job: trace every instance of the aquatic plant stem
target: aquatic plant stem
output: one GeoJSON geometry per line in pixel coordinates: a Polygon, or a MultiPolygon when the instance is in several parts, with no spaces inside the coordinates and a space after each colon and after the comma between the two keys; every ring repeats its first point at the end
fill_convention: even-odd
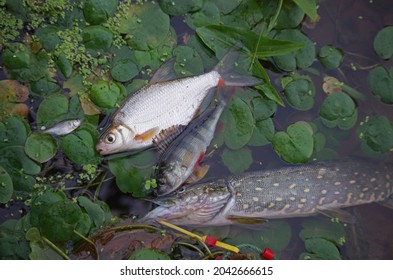
{"type": "Polygon", "coordinates": [[[64,259],[69,260],[71,259],[58,247],[48,239],[46,237],[42,236],[42,240],[57,253],[63,257],[64,259]]]}
{"type": "Polygon", "coordinates": [[[75,230],[73,230],[74,233],[87,242],[93,246],[96,252],[97,256],[97,260],[99,260],[100,259],[99,254],[99,253],[95,244],[95,243],[88,238],[82,235],[82,234],[75,230]]]}

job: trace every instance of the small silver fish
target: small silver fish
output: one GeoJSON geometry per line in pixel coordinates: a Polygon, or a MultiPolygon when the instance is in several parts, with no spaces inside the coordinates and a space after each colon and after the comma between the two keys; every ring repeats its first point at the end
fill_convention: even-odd
{"type": "Polygon", "coordinates": [[[185,182],[189,183],[194,182],[204,177],[210,166],[200,164],[203,159],[207,149],[213,139],[218,121],[228,101],[231,94],[223,89],[221,90],[217,89],[217,100],[214,100],[210,107],[195,120],[188,125],[175,140],[167,144],[164,138],[161,142],[159,138],[152,140],[157,143],[160,149],[165,150],[161,156],[156,171],[156,176],[158,184],[157,195],[165,195],[175,190],[185,182]]]}
{"type": "Polygon", "coordinates": [[[96,149],[101,155],[105,155],[125,151],[142,149],[150,147],[154,138],[161,132],[176,126],[187,126],[190,121],[196,116],[202,102],[212,89],[219,85],[248,86],[259,84],[260,80],[251,76],[240,75],[234,72],[236,61],[239,55],[239,51],[231,50],[213,70],[207,73],[197,76],[168,80],[168,66],[173,66],[165,64],[156,72],[149,84],[145,86],[127,99],[124,103],[113,115],[111,119],[111,124],[103,133],[100,137],[96,149]]]}
{"type": "Polygon", "coordinates": [[[393,164],[373,160],[347,159],[345,160],[313,163],[297,166],[285,167],[267,171],[259,171],[203,183],[181,188],[170,196],[157,198],[154,202],[160,205],[142,218],[140,222],[147,222],[153,220],[165,220],[175,224],[200,226],[205,225],[216,226],[240,223],[251,224],[260,223],[268,219],[308,216],[321,213],[331,217],[336,217],[345,222],[354,222],[354,217],[340,208],[387,200],[392,200],[393,186],[393,164]]]}
{"type": "Polygon", "coordinates": [[[49,128],[41,127],[41,128],[40,132],[57,136],[65,135],[70,133],[76,129],[82,124],[82,120],[80,119],[68,119],[70,120],[65,120],[56,124],[49,128]]]}

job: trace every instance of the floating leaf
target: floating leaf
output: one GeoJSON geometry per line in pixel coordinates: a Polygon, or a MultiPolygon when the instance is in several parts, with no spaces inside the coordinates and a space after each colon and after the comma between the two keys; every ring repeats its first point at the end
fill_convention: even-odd
{"type": "Polygon", "coordinates": [[[30,132],[30,128],[25,120],[17,116],[7,116],[0,124],[0,148],[6,146],[13,146],[17,145],[19,146],[23,146],[26,140],[27,136],[30,132]]]}
{"type": "Polygon", "coordinates": [[[44,27],[40,27],[35,30],[35,34],[38,38],[43,48],[49,52],[53,52],[55,49],[56,45],[60,43],[61,41],[57,33],[59,32],[59,28],[57,26],[53,25],[48,25],[44,27]]]}
{"type": "Polygon", "coordinates": [[[229,105],[228,110],[226,114],[227,118],[225,125],[226,125],[224,135],[226,144],[229,148],[234,149],[239,149],[248,143],[251,137],[253,132],[253,128],[254,118],[251,111],[250,106],[243,100],[235,96],[232,101],[229,105]]]}
{"type": "Polygon", "coordinates": [[[389,71],[383,67],[377,67],[369,72],[368,81],[369,86],[371,89],[374,95],[381,99],[382,102],[390,104],[393,104],[393,66],[389,71]]]}
{"type": "Polygon", "coordinates": [[[286,161],[292,163],[303,163],[307,162],[310,158],[312,154],[313,150],[313,134],[311,126],[307,123],[303,122],[298,122],[291,125],[287,128],[287,132],[279,132],[274,135],[272,143],[274,148],[279,155],[286,161]]]}
{"type": "Polygon", "coordinates": [[[169,260],[171,259],[168,255],[163,252],[156,250],[147,248],[143,248],[135,251],[130,255],[128,259],[131,260],[169,260]]]}
{"type": "Polygon", "coordinates": [[[6,204],[11,198],[13,193],[13,184],[12,180],[10,176],[4,168],[0,166],[0,203],[6,204]]]}
{"type": "Polygon", "coordinates": [[[231,173],[235,174],[239,174],[243,172],[249,168],[252,163],[253,159],[252,158],[252,153],[250,149],[246,148],[241,148],[243,149],[235,150],[225,149],[222,154],[221,158],[224,164],[229,170],[231,173]]]}
{"type": "Polygon", "coordinates": [[[388,59],[392,57],[393,53],[393,26],[388,26],[379,31],[374,40],[374,48],[377,54],[383,59],[388,59]]]}
{"type": "Polygon", "coordinates": [[[159,3],[162,10],[169,15],[176,16],[183,15],[189,12],[193,12],[198,10],[202,8],[203,4],[203,0],[163,0],[159,2],[159,3]]]}
{"type": "Polygon", "coordinates": [[[299,77],[286,84],[284,88],[284,94],[288,101],[291,106],[299,110],[304,111],[310,110],[314,104],[315,88],[313,83],[311,79],[307,77],[299,77]]]}
{"type": "Polygon", "coordinates": [[[333,260],[337,260],[341,259],[341,256],[339,251],[335,244],[323,238],[310,238],[306,240],[305,241],[305,246],[308,253],[305,253],[301,254],[300,259],[316,259],[333,260]]]}
{"type": "Polygon", "coordinates": [[[67,59],[64,53],[62,53],[55,59],[56,63],[56,64],[63,75],[66,79],[70,78],[71,75],[73,70],[73,66],[71,62],[67,59]]]}
{"type": "Polygon", "coordinates": [[[106,51],[111,47],[113,38],[113,34],[109,29],[102,26],[89,26],[84,29],[83,36],[83,43],[85,44],[86,48],[92,50],[96,52],[102,52],[106,51]]]}
{"type": "Polygon", "coordinates": [[[276,27],[274,28],[280,29],[284,29],[295,28],[300,25],[305,15],[304,11],[292,1],[284,1],[278,18],[276,27]]]}
{"type": "Polygon", "coordinates": [[[375,152],[384,153],[388,151],[393,148],[393,125],[387,117],[383,116],[374,116],[370,117],[366,117],[364,121],[360,123],[357,133],[362,142],[365,144],[375,152]]]}
{"type": "Polygon", "coordinates": [[[198,54],[191,48],[187,46],[179,46],[173,50],[173,54],[176,58],[176,62],[174,66],[175,72],[180,76],[191,76],[203,73],[204,69],[203,65],[202,60],[198,54]]]}
{"type": "Polygon", "coordinates": [[[24,218],[29,216],[27,215],[19,220],[11,219],[7,220],[0,225],[0,259],[4,260],[23,259],[25,260],[28,259],[30,250],[29,244],[26,240],[24,235],[25,229],[22,225],[22,220],[27,220],[24,218]]]}
{"type": "Polygon", "coordinates": [[[303,230],[299,233],[299,237],[304,241],[311,238],[323,238],[330,241],[335,243],[337,245],[343,245],[345,238],[345,229],[343,224],[330,221],[331,220],[325,219],[321,220],[317,219],[307,219],[302,222],[303,230]]]}
{"type": "Polygon", "coordinates": [[[33,93],[34,94],[40,96],[46,96],[50,95],[54,93],[58,93],[61,89],[61,87],[53,80],[48,80],[47,78],[43,78],[39,80],[31,83],[31,89],[33,93]]]}
{"type": "Polygon", "coordinates": [[[102,208],[101,207],[101,206],[91,201],[91,200],[84,196],[79,196],[78,198],[78,202],[81,207],[86,211],[88,215],[91,219],[95,226],[95,230],[100,228],[108,222],[106,219],[106,214],[102,208]]]}
{"type": "Polygon", "coordinates": [[[169,31],[170,26],[169,23],[169,16],[161,10],[158,4],[150,2],[140,4],[131,4],[125,17],[121,18],[119,22],[119,32],[122,34],[128,34],[127,39],[128,45],[136,50],[146,51],[158,47],[165,39],[169,31]]]}
{"type": "Polygon", "coordinates": [[[87,0],[85,4],[84,3],[83,13],[86,20],[88,22],[92,24],[99,24],[104,22],[113,15],[116,10],[118,2],[118,0],[104,0],[106,1],[98,0],[87,0]]]}
{"type": "Polygon", "coordinates": [[[52,158],[56,154],[57,148],[55,140],[51,136],[47,134],[36,133],[32,133],[26,140],[25,149],[26,154],[32,159],[40,163],[46,162],[52,158]]]}
{"type": "Polygon", "coordinates": [[[111,70],[111,75],[114,80],[121,82],[125,82],[130,80],[136,76],[139,72],[137,65],[132,61],[128,59],[124,59],[126,60],[121,60],[116,62],[113,66],[111,70]]]}
{"type": "Polygon", "coordinates": [[[310,17],[313,21],[317,20],[318,15],[317,12],[317,7],[315,1],[316,0],[291,0],[294,2],[310,17]]]}
{"type": "Polygon", "coordinates": [[[251,104],[253,109],[254,120],[259,121],[264,120],[269,118],[274,114],[277,109],[277,106],[275,102],[271,100],[257,96],[259,97],[255,97],[251,100],[251,104]]]}
{"type": "Polygon", "coordinates": [[[348,129],[352,128],[355,124],[357,119],[357,112],[355,104],[353,100],[347,94],[341,93],[334,93],[330,95],[322,102],[320,110],[320,114],[323,124],[329,127],[338,127],[341,129],[348,129]]]}
{"type": "Polygon", "coordinates": [[[195,28],[214,24],[218,24],[220,21],[220,12],[217,6],[212,2],[208,1],[204,1],[204,3],[201,9],[194,13],[186,15],[185,20],[189,27],[193,29],[197,29],[195,28]]]}
{"type": "Polygon", "coordinates": [[[63,260],[63,257],[57,253],[54,249],[47,244],[41,236],[40,232],[39,231],[36,227],[31,227],[26,233],[26,238],[29,242],[31,250],[31,252],[29,255],[29,259],[34,260],[63,260]]]}
{"type": "Polygon", "coordinates": [[[343,59],[343,52],[339,49],[336,48],[332,46],[326,45],[321,48],[318,54],[318,57],[321,64],[327,69],[335,69],[339,67],[343,59]]]}
{"type": "Polygon", "coordinates": [[[30,56],[29,52],[27,48],[24,44],[20,43],[13,43],[8,46],[8,48],[3,51],[2,57],[2,61],[4,65],[7,69],[18,69],[28,67],[30,64],[30,56]]]}
{"type": "Polygon", "coordinates": [[[122,87],[118,84],[112,81],[107,82],[105,81],[99,81],[92,86],[89,94],[90,98],[96,105],[100,107],[109,109],[114,107],[118,102],[124,98],[124,95],[122,95],[122,87]]]}
{"type": "Polygon", "coordinates": [[[38,174],[41,170],[41,166],[33,161],[25,154],[23,146],[11,146],[0,149],[0,153],[2,154],[2,159],[1,157],[0,162],[5,168],[7,164],[11,168],[21,171],[26,174],[33,175],[38,174]]]}
{"type": "Polygon", "coordinates": [[[267,119],[258,121],[255,123],[255,127],[253,131],[252,137],[251,137],[249,142],[248,143],[249,146],[261,146],[269,144],[272,141],[275,131],[273,120],[270,118],[267,119]]]}
{"type": "Polygon", "coordinates": [[[41,126],[49,127],[53,124],[61,120],[68,112],[69,107],[68,100],[64,95],[58,94],[52,94],[43,100],[38,109],[37,114],[37,118],[36,120],[38,125],[41,126]]]}
{"type": "Polygon", "coordinates": [[[283,55],[272,57],[279,68],[285,71],[294,71],[298,68],[303,69],[308,68],[313,62],[316,56],[315,51],[315,47],[312,41],[300,31],[295,29],[287,29],[278,32],[274,39],[292,41],[297,42],[303,44],[303,48],[299,50],[283,55]]]}

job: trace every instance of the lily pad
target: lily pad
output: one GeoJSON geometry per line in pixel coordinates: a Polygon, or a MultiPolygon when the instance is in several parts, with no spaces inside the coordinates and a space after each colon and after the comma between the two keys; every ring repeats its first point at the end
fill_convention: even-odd
{"type": "Polygon", "coordinates": [[[30,250],[29,244],[26,240],[24,235],[25,231],[25,228],[21,226],[21,220],[25,220],[25,218],[21,218],[20,220],[10,219],[0,224],[0,259],[5,260],[21,259],[25,260],[28,259],[30,250]]]}
{"type": "Polygon", "coordinates": [[[129,46],[136,50],[147,51],[158,47],[165,39],[169,31],[170,26],[169,21],[169,16],[162,11],[157,3],[150,2],[146,2],[142,4],[134,4],[130,5],[126,15],[120,19],[118,29],[120,33],[128,35],[127,38],[127,42],[129,46]]]}
{"type": "Polygon", "coordinates": [[[337,245],[343,245],[345,240],[345,229],[343,225],[344,224],[333,222],[327,219],[322,220],[316,219],[306,219],[302,224],[303,228],[299,235],[300,238],[304,241],[311,238],[323,238],[330,241],[335,243],[337,245]]]}
{"type": "Polygon", "coordinates": [[[180,76],[191,76],[201,74],[203,73],[204,69],[202,61],[198,53],[195,52],[191,47],[185,46],[179,46],[173,50],[173,54],[176,58],[176,62],[174,66],[175,72],[180,76]]]}
{"type": "Polygon", "coordinates": [[[393,53],[393,26],[388,26],[379,31],[374,40],[374,48],[377,54],[383,59],[388,59],[392,57],[393,53]]]}
{"type": "Polygon", "coordinates": [[[288,54],[278,56],[274,56],[273,59],[279,68],[285,71],[295,71],[297,68],[304,69],[308,68],[314,62],[316,54],[314,45],[312,41],[305,35],[300,31],[296,29],[284,29],[286,30],[279,31],[273,39],[293,41],[300,43],[304,45],[302,49],[292,52],[288,54]]]}
{"type": "Polygon", "coordinates": [[[226,149],[222,152],[221,158],[224,164],[232,174],[239,174],[243,172],[249,168],[252,163],[253,159],[252,158],[252,153],[250,149],[244,147],[244,148],[238,150],[234,150],[226,149]]]}
{"type": "Polygon", "coordinates": [[[195,29],[199,27],[205,26],[213,24],[219,24],[220,20],[220,12],[217,6],[212,2],[208,1],[204,1],[203,7],[195,13],[189,14],[186,15],[185,20],[187,24],[190,28],[195,29]]]}
{"type": "Polygon", "coordinates": [[[16,69],[25,68],[29,66],[30,64],[30,55],[29,51],[25,45],[21,43],[13,43],[8,46],[8,48],[3,51],[2,57],[2,61],[4,65],[7,69],[16,69]]]}
{"type": "Polygon", "coordinates": [[[0,148],[6,146],[23,146],[27,137],[31,130],[29,126],[25,120],[17,116],[7,116],[0,124],[0,148]]]}
{"type": "Polygon", "coordinates": [[[262,96],[256,96],[258,97],[254,97],[251,101],[251,104],[253,109],[253,113],[255,121],[259,121],[268,119],[269,118],[274,114],[277,109],[277,103],[273,101],[266,98],[260,97],[262,96]]]}
{"type": "Polygon", "coordinates": [[[344,130],[352,128],[355,124],[357,119],[357,110],[354,102],[351,97],[341,92],[342,93],[334,93],[330,95],[322,102],[320,110],[320,114],[323,124],[331,128],[336,126],[344,130]]]}
{"type": "Polygon", "coordinates": [[[224,134],[225,140],[226,145],[231,149],[239,149],[248,143],[252,135],[254,126],[254,118],[249,105],[245,101],[238,97],[234,97],[232,101],[229,105],[228,110],[225,115],[226,117],[225,125],[226,125],[224,134]]]}
{"type": "Polygon", "coordinates": [[[135,251],[130,255],[128,259],[131,260],[169,260],[171,259],[168,255],[163,252],[156,250],[147,248],[143,248],[135,251]]]}
{"type": "Polygon", "coordinates": [[[299,110],[304,111],[310,110],[314,106],[315,87],[311,79],[307,77],[299,77],[286,84],[284,88],[284,94],[288,101],[291,106],[299,110]]]}
{"type": "Polygon", "coordinates": [[[0,163],[5,167],[7,167],[3,164],[7,164],[11,168],[21,171],[26,174],[33,175],[38,174],[41,170],[41,166],[33,161],[25,154],[23,146],[11,146],[0,149],[0,153],[2,154],[2,158],[0,159],[0,163]]]}
{"type": "Polygon", "coordinates": [[[361,122],[357,132],[359,137],[363,143],[376,152],[383,153],[387,152],[393,148],[393,125],[387,117],[383,116],[371,116],[373,117],[368,117],[362,122],[361,122]]]}
{"type": "Polygon", "coordinates": [[[89,26],[84,29],[83,36],[83,43],[85,44],[86,48],[92,50],[96,52],[105,52],[111,47],[113,39],[113,34],[109,29],[102,26],[96,26],[98,25],[94,26],[89,26]]]}
{"type": "Polygon", "coordinates": [[[321,64],[327,69],[334,69],[338,68],[341,64],[343,59],[343,52],[339,49],[332,46],[326,45],[321,48],[318,54],[318,57],[321,64]]]}
{"type": "Polygon", "coordinates": [[[118,0],[87,0],[84,6],[83,11],[84,16],[87,22],[91,23],[92,24],[99,24],[104,22],[113,15],[116,10],[118,2],[118,0]]]}
{"type": "Polygon", "coordinates": [[[256,121],[252,136],[250,139],[248,143],[249,146],[263,146],[271,143],[272,140],[274,136],[275,130],[273,120],[270,118],[262,120],[256,121]]]}
{"type": "Polygon", "coordinates": [[[37,118],[36,120],[38,125],[48,127],[62,119],[68,112],[69,107],[68,100],[64,95],[58,94],[52,94],[43,100],[38,109],[37,114],[37,118]],[[53,109],[56,108],[56,110],[53,109]]]}
{"type": "Polygon", "coordinates": [[[305,15],[304,11],[297,5],[292,1],[284,1],[283,5],[278,18],[276,28],[280,29],[284,29],[295,28],[300,25],[305,15]]]}
{"type": "Polygon", "coordinates": [[[139,70],[136,64],[132,61],[128,59],[124,59],[124,60],[117,61],[113,66],[111,70],[111,75],[114,80],[121,82],[126,82],[130,80],[136,76],[139,72],[139,70]]]}
{"type": "Polygon", "coordinates": [[[292,163],[303,163],[307,162],[310,158],[313,152],[313,131],[311,127],[308,123],[302,122],[298,122],[291,125],[287,128],[287,132],[279,132],[274,135],[272,143],[274,148],[279,155],[286,161],[292,163]]]}
{"type": "Polygon", "coordinates": [[[58,67],[60,71],[66,79],[70,78],[72,74],[73,69],[73,65],[72,64],[66,57],[64,53],[61,53],[55,60],[58,67]]]}
{"type": "Polygon", "coordinates": [[[35,34],[38,38],[43,48],[49,52],[53,52],[55,49],[56,45],[60,43],[61,41],[57,33],[59,29],[57,26],[53,25],[49,25],[44,27],[40,27],[36,29],[35,34]]]}
{"type": "Polygon", "coordinates": [[[110,81],[109,82],[103,81],[99,81],[92,86],[89,94],[90,98],[97,106],[108,109],[112,108],[120,101],[124,98],[124,89],[118,84],[114,82],[110,81]]]}
{"type": "Polygon", "coordinates": [[[41,96],[41,97],[50,95],[54,93],[58,93],[61,89],[61,87],[53,80],[48,80],[48,78],[43,78],[39,80],[31,83],[31,89],[33,93],[33,95],[37,96],[41,96]]]}
{"type": "Polygon", "coordinates": [[[63,260],[63,257],[59,255],[56,251],[47,244],[42,237],[37,227],[31,227],[26,233],[26,238],[29,242],[31,250],[31,252],[29,255],[29,259],[34,260],[63,260]]]}
{"type": "Polygon", "coordinates": [[[341,258],[340,252],[335,244],[323,238],[312,238],[305,240],[305,245],[306,249],[308,252],[300,255],[300,259],[313,259],[336,260],[340,260],[341,258]]]}
{"type": "Polygon", "coordinates": [[[369,72],[368,81],[369,86],[374,94],[383,102],[389,104],[393,104],[393,67],[389,70],[383,67],[377,67],[369,72]]]}
{"type": "Polygon", "coordinates": [[[84,196],[80,196],[79,195],[78,200],[79,205],[83,208],[91,219],[95,226],[94,228],[97,229],[101,228],[101,227],[109,222],[106,218],[108,217],[100,205],[93,202],[91,200],[84,196]]]}
{"type": "Polygon", "coordinates": [[[0,203],[6,204],[11,198],[13,193],[13,184],[12,180],[10,176],[4,168],[0,166],[0,203]]]}
{"type": "Polygon", "coordinates": [[[159,2],[162,10],[169,15],[176,16],[183,15],[189,12],[193,12],[198,10],[202,8],[203,4],[203,0],[163,0],[159,2]]]}
{"type": "Polygon", "coordinates": [[[25,151],[28,156],[32,159],[40,163],[46,162],[56,155],[57,147],[55,140],[49,135],[47,134],[36,133],[32,133],[27,139],[25,145],[25,151]]]}

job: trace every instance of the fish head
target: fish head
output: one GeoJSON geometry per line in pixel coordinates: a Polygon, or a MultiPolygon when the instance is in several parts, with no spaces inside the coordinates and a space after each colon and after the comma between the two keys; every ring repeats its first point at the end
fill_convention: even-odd
{"type": "Polygon", "coordinates": [[[151,220],[159,221],[164,220],[177,224],[186,225],[199,225],[203,223],[207,223],[211,221],[227,203],[231,195],[230,191],[223,180],[216,181],[197,184],[190,186],[183,186],[169,195],[156,198],[153,202],[159,205],[159,206],[147,214],[141,221],[144,222],[151,220]]]}
{"type": "Polygon", "coordinates": [[[105,155],[124,151],[132,149],[135,141],[133,140],[135,134],[130,128],[120,125],[112,126],[107,129],[99,138],[98,142],[96,146],[96,150],[102,155],[105,155]]]}
{"type": "Polygon", "coordinates": [[[182,166],[180,162],[174,161],[176,162],[166,163],[164,162],[158,169],[157,179],[159,187],[157,190],[157,195],[165,195],[171,192],[176,189],[184,182],[186,178],[184,178],[185,167],[182,166]]]}
{"type": "Polygon", "coordinates": [[[80,119],[75,119],[71,120],[71,126],[75,129],[79,127],[82,123],[82,120],[80,119]]]}

